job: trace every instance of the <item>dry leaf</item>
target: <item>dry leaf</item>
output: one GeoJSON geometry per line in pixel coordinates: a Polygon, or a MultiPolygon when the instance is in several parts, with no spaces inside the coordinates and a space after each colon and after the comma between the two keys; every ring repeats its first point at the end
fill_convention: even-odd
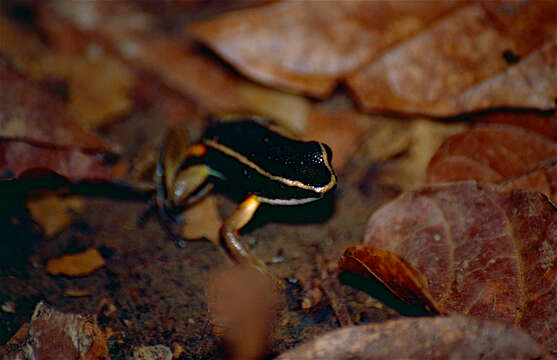
{"type": "Polygon", "coordinates": [[[101,254],[95,248],[91,248],[83,252],[69,255],[65,255],[59,258],[53,259],[49,259],[46,266],[46,271],[52,275],[62,275],[79,277],[88,275],[105,266],[106,264],[101,254]]]}
{"type": "Polygon", "coordinates": [[[557,350],[557,287],[557,212],[550,202],[540,194],[518,190],[506,191],[494,185],[479,185],[472,181],[433,185],[404,194],[375,212],[369,220],[364,242],[369,245],[383,248],[398,254],[423,274],[427,280],[430,292],[437,304],[444,310],[468,314],[488,319],[503,320],[523,327],[551,351],[557,350]]]}
{"type": "Polygon", "coordinates": [[[61,148],[81,149],[93,151],[109,152],[110,148],[105,141],[95,134],[84,131],[80,126],[76,124],[66,112],[63,105],[60,101],[44,91],[31,81],[26,79],[0,60],[0,84],[2,84],[2,91],[0,91],[0,137],[4,139],[22,140],[35,144],[61,148]]]}
{"type": "Polygon", "coordinates": [[[132,360],[170,360],[173,358],[172,351],[167,346],[161,345],[148,346],[142,345],[143,346],[134,347],[132,355],[132,360]]]}
{"type": "Polygon", "coordinates": [[[347,327],[327,333],[280,355],[276,360],[345,360],[356,359],[360,360],[399,359],[534,359],[542,357],[542,349],[532,338],[519,329],[497,322],[477,320],[460,316],[423,318],[409,318],[387,321],[382,323],[347,327]]]}
{"type": "Polygon", "coordinates": [[[80,44],[73,44],[84,38],[92,44],[96,43],[107,44],[106,49],[142,70],[147,70],[155,74],[169,87],[193,99],[198,103],[214,112],[223,111],[241,111],[242,107],[236,93],[229,90],[237,87],[240,80],[213,60],[203,55],[191,44],[160,30],[156,25],[156,18],[125,3],[120,4],[97,2],[82,3],[78,2],[60,1],[55,3],[43,4],[38,9],[39,25],[49,38],[64,42],[59,47],[72,49],[80,44]],[[67,37],[70,43],[66,45],[67,37]]]}
{"type": "Polygon", "coordinates": [[[59,51],[47,54],[38,60],[39,74],[34,74],[33,78],[48,82],[49,80],[64,81],[68,88],[68,110],[80,125],[88,129],[98,128],[124,116],[130,112],[133,104],[130,97],[134,79],[130,70],[122,63],[116,59],[104,53],[100,46],[94,47],[92,44],[89,57],[85,54],[77,54],[59,51]]]}
{"type": "Polygon", "coordinates": [[[364,277],[376,279],[388,288],[391,292],[402,300],[407,303],[421,306],[430,312],[435,314],[444,313],[436,305],[429,292],[427,282],[421,273],[406,261],[395,253],[376,247],[364,245],[348,247],[339,260],[339,267],[346,271],[349,271],[364,277]]]}
{"type": "Polygon", "coordinates": [[[557,112],[555,111],[548,113],[529,111],[524,111],[498,110],[500,111],[489,112],[482,114],[477,114],[470,116],[469,120],[475,121],[479,123],[498,124],[504,124],[519,127],[529,131],[537,133],[546,137],[554,141],[557,141],[557,112]]]}
{"type": "Polygon", "coordinates": [[[540,192],[548,196],[548,197],[557,207],[557,159],[553,159],[546,163],[542,163],[542,165],[528,171],[520,176],[508,179],[502,182],[501,186],[507,189],[522,189],[540,192]]]}
{"type": "Polygon", "coordinates": [[[283,1],[229,13],[188,27],[188,32],[205,43],[244,74],[265,84],[324,98],[330,94],[340,78],[353,71],[396,42],[421,30],[438,16],[454,7],[460,1],[426,2],[376,1],[368,2],[319,2],[283,1]]]}
{"type": "Polygon", "coordinates": [[[308,125],[308,118],[311,107],[310,101],[303,97],[285,93],[246,82],[242,82],[238,88],[237,91],[242,101],[245,105],[246,109],[256,114],[261,114],[265,116],[276,120],[282,126],[293,131],[297,134],[304,134],[305,130],[308,125]]]}
{"type": "Polygon", "coordinates": [[[26,143],[15,141],[9,142],[0,142],[0,179],[7,180],[19,178],[22,174],[37,171],[41,172],[45,171],[49,172],[53,172],[66,178],[70,181],[76,183],[84,180],[95,181],[109,181],[113,179],[111,170],[105,163],[102,156],[98,154],[86,154],[78,150],[57,150],[47,147],[42,147],[30,145],[26,143]]]}
{"type": "Polygon", "coordinates": [[[206,238],[215,244],[219,246],[219,231],[222,225],[222,220],[219,215],[216,201],[214,196],[207,196],[202,200],[186,210],[184,213],[185,219],[185,223],[182,228],[181,234],[185,239],[194,240],[202,238],[206,238]]]}
{"type": "MultiPolygon", "coordinates": [[[[386,110],[444,116],[496,107],[522,107],[542,109],[554,109],[557,95],[557,80],[555,70],[557,50],[554,35],[557,30],[557,11],[551,2],[537,1],[521,7],[519,11],[506,13],[502,9],[512,8],[512,2],[501,2],[497,20],[478,3],[461,8],[414,37],[385,53],[348,79],[348,85],[353,91],[360,104],[367,110],[386,110]],[[523,25],[514,31],[500,31],[501,23],[512,18],[523,25]],[[522,61],[509,63],[505,57],[508,53],[522,61]],[[534,42],[529,39],[533,37],[537,38],[534,42]]],[[[513,30],[514,23],[508,27],[513,30]]]]}
{"type": "Polygon", "coordinates": [[[12,63],[20,70],[29,69],[36,65],[33,60],[38,58],[47,51],[47,47],[39,38],[36,34],[28,29],[18,25],[13,21],[8,18],[2,13],[0,13],[0,51],[4,57],[9,58],[12,63]]]}
{"type": "Polygon", "coordinates": [[[341,172],[345,167],[369,130],[372,126],[376,125],[376,121],[359,113],[352,108],[341,104],[336,104],[334,98],[331,101],[312,106],[309,110],[306,122],[307,124],[302,133],[302,138],[307,141],[316,140],[327,144],[332,149],[333,155],[332,163],[333,167],[336,171],[341,172]]]}
{"type": "Polygon", "coordinates": [[[381,165],[378,182],[385,185],[395,185],[403,190],[409,190],[421,185],[426,181],[426,169],[432,157],[444,140],[451,136],[467,130],[467,124],[456,123],[450,124],[421,119],[407,123],[399,123],[391,122],[381,125],[379,134],[368,140],[366,144],[369,150],[380,161],[389,160],[381,165]]]}
{"type": "Polygon", "coordinates": [[[102,153],[113,152],[103,139],[92,133],[86,132],[73,121],[65,111],[62,103],[16,72],[0,60],[0,81],[4,91],[0,91],[0,137],[9,140],[0,143],[0,178],[7,179],[17,178],[22,174],[31,170],[52,171],[74,182],[85,180],[110,180],[112,176],[111,170],[104,162],[102,153]]]}
{"type": "MultiPolygon", "coordinates": [[[[283,93],[252,84],[223,67],[218,62],[202,53],[195,45],[173,37],[151,26],[152,19],[143,21],[140,27],[131,29],[127,24],[120,21],[123,17],[149,19],[147,15],[129,8],[121,10],[117,8],[108,13],[104,13],[102,4],[90,5],[103,15],[104,22],[91,24],[85,29],[76,22],[82,9],[78,4],[68,4],[65,15],[58,13],[59,19],[56,19],[56,7],[49,14],[49,23],[56,21],[66,24],[66,32],[85,32],[100,42],[107,42],[112,45],[108,48],[116,49],[118,55],[140,68],[149,70],[161,78],[167,86],[194,100],[211,112],[220,114],[239,113],[249,113],[268,117],[306,139],[321,141],[329,144],[335,154],[334,159],[336,171],[341,171],[353,151],[358,146],[369,125],[351,106],[343,106],[340,110],[325,104],[312,105],[306,98],[283,93]],[[343,136],[332,136],[338,133],[343,136]],[[71,19],[68,14],[75,15],[71,19]]],[[[45,7],[44,12],[51,8],[45,7]]]]}
{"type": "Polygon", "coordinates": [[[478,126],[464,133],[456,135],[446,140],[436,153],[429,163],[427,171],[427,182],[442,182],[472,179],[489,182],[501,182],[507,178],[520,175],[544,160],[557,156],[557,142],[551,140],[536,133],[509,125],[495,124],[478,126]]]}
{"type": "Polygon", "coordinates": [[[26,202],[32,217],[35,222],[41,225],[46,236],[51,237],[72,223],[70,213],[75,212],[79,213],[83,211],[84,205],[83,197],[76,196],[60,197],[54,193],[50,192],[39,198],[30,199],[26,202]]]}
{"type": "Polygon", "coordinates": [[[6,354],[8,359],[26,359],[30,357],[38,359],[63,359],[100,360],[109,358],[108,349],[104,335],[93,318],[74,314],[66,314],[57,311],[40,301],[35,309],[30,323],[24,325],[4,347],[0,347],[0,353],[6,354]]]}
{"type": "Polygon", "coordinates": [[[80,125],[87,129],[96,128],[122,116],[131,110],[132,103],[129,97],[133,82],[133,75],[123,63],[105,53],[99,44],[92,44],[88,47],[81,48],[74,52],[65,51],[58,48],[47,48],[35,34],[0,15],[0,44],[0,50],[31,79],[47,84],[54,83],[64,85],[63,95],[68,101],[68,111],[80,125]]]}

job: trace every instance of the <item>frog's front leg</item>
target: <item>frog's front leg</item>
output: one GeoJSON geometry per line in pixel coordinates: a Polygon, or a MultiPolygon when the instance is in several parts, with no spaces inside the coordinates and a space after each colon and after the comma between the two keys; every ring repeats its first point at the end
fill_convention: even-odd
{"type": "MultiPolygon", "coordinates": [[[[187,207],[201,199],[210,193],[215,185],[206,182],[209,176],[217,176],[221,175],[206,165],[201,164],[190,166],[181,171],[174,177],[174,181],[168,190],[168,194],[159,207],[163,213],[163,217],[171,217],[165,212],[169,209],[179,206],[187,207]]],[[[182,222],[180,218],[176,218],[176,222],[182,222]]]]}
{"type": "Polygon", "coordinates": [[[254,195],[248,196],[224,222],[220,231],[221,240],[229,254],[236,262],[251,265],[255,267],[263,272],[267,272],[265,264],[251,254],[244,244],[240,241],[238,231],[249,222],[260,205],[260,200],[254,195]]]}

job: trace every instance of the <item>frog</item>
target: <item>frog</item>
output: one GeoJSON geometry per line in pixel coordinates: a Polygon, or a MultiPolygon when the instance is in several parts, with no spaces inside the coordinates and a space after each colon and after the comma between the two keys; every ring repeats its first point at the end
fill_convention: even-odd
{"type": "Polygon", "coordinates": [[[337,177],[332,167],[332,152],[330,146],[317,141],[304,141],[296,139],[266,124],[271,124],[270,120],[252,116],[243,116],[230,121],[218,121],[207,129],[199,141],[189,145],[187,131],[182,127],[170,128],[160,152],[155,174],[156,190],[156,200],[161,216],[168,221],[183,221],[171,215],[171,210],[178,207],[187,208],[211,193],[217,182],[222,181],[228,183],[245,195],[244,199],[224,221],[219,231],[220,241],[226,252],[234,262],[253,266],[262,271],[267,272],[266,266],[250,252],[240,238],[239,231],[250,222],[261,204],[268,204],[274,206],[293,206],[317,201],[334,191],[337,185],[337,177]]]}

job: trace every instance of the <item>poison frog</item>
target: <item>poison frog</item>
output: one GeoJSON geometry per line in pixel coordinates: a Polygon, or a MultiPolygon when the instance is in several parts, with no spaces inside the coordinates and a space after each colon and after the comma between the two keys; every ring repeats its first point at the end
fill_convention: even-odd
{"type": "Polygon", "coordinates": [[[187,145],[187,134],[183,128],[172,128],[160,153],[156,171],[157,195],[157,203],[164,217],[169,217],[169,210],[178,206],[189,206],[209,193],[215,185],[215,180],[229,182],[245,194],[245,198],[231,215],[226,218],[220,230],[220,239],[228,253],[236,262],[249,264],[261,269],[265,266],[252,255],[240,240],[238,231],[250,221],[261,204],[282,205],[296,205],[317,201],[335,189],[338,180],[331,165],[332,157],[331,149],[326,144],[314,141],[306,142],[287,137],[257,122],[254,117],[244,117],[232,122],[222,122],[208,128],[200,141],[191,145],[187,145]]]}

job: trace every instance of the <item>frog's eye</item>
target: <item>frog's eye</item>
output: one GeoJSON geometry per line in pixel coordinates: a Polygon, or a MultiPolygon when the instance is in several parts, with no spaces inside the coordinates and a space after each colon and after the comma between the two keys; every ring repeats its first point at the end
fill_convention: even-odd
{"type": "Polygon", "coordinates": [[[324,144],[323,145],[324,147],[326,152],[327,158],[330,164],[332,161],[332,151],[330,147],[328,145],[324,144]]]}

